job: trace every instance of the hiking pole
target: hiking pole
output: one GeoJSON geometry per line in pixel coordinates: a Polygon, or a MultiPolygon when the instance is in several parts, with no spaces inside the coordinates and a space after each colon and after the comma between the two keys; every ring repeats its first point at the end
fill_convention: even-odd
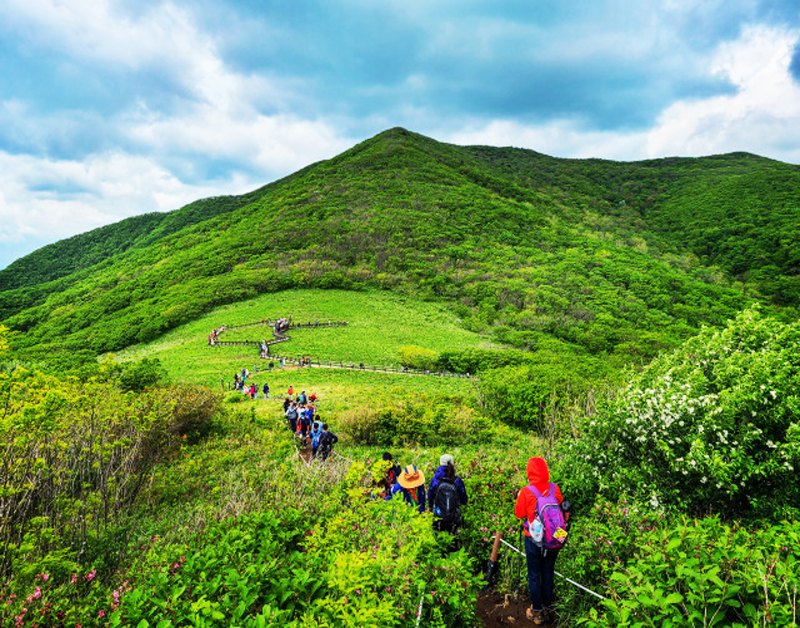
{"type": "Polygon", "coordinates": [[[502,533],[497,532],[494,538],[494,542],[489,562],[485,576],[485,584],[483,588],[484,593],[488,589],[493,579],[497,565],[497,561],[500,545],[502,538],[502,533]]]}
{"type": "MultiPolygon", "coordinates": [[[[603,596],[568,578],[562,574],[557,571],[554,571],[555,574],[564,579],[571,584],[581,589],[602,600],[608,599],[603,596]]],[[[501,539],[501,543],[507,546],[522,556],[524,556],[524,553],[514,546],[501,539]]]]}
{"type": "Polygon", "coordinates": [[[422,615],[423,604],[425,593],[424,589],[420,598],[419,607],[418,607],[416,623],[416,628],[419,628],[420,623],[422,615]]]}
{"type": "MultiPolygon", "coordinates": [[[[518,575],[517,582],[518,586],[522,584],[521,576],[522,558],[518,558],[518,575]]],[[[519,533],[519,544],[522,545],[523,533],[523,528],[520,524],[519,533]]],[[[518,552],[520,556],[524,556],[523,552],[518,552]]],[[[501,541],[502,543],[502,538],[501,541]]],[[[527,563],[526,566],[527,568],[527,563]]]]}

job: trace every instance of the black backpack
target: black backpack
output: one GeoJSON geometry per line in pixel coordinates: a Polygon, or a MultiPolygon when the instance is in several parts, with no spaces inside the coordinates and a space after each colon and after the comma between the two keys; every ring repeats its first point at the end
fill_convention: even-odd
{"type": "Polygon", "coordinates": [[[461,517],[460,499],[454,482],[446,479],[442,479],[438,486],[434,496],[433,513],[436,518],[441,520],[443,524],[449,527],[453,527],[459,524],[461,517]]]}

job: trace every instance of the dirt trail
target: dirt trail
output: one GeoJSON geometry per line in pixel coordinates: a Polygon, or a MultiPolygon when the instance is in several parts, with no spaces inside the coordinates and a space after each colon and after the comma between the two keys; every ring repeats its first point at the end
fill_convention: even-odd
{"type": "MultiPolygon", "coordinates": [[[[528,597],[522,595],[502,594],[491,591],[479,594],[477,605],[477,614],[483,628],[504,628],[515,627],[528,628],[534,626],[533,622],[527,619],[526,612],[530,605],[528,597]]],[[[558,623],[554,619],[546,622],[543,626],[557,627],[558,623]]]]}

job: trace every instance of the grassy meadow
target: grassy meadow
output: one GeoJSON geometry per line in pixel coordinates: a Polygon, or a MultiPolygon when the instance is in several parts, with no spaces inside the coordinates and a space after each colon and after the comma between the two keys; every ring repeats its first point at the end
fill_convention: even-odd
{"type": "MultiPolygon", "coordinates": [[[[115,355],[119,362],[156,357],[165,368],[170,380],[229,389],[235,373],[247,367],[260,387],[268,382],[274,400],[290,387],[317,392],[327,409],[345,410],[377,395],[386,398],[424,394],[470,396],[475,393],[477,383],[475,379],[444,378],[333,369],[301,368],[289,365],[267,371],[269,361],[258,359],[258,348],[253,346],[208,346],[207,337],[212,329],[221,325],[235,326],[292,315],[294,323],[348,321],[345,327],[292,330],[290,341],[272,347],[273,353],[295,357],[307,354],[315,359],[392,366],[398,366],[398,352],[403,346],[416,345],[437,353],[472,347],[497,347],[480,335],[461,328],[455,315],[438,304],[406,298],[388,292],[374,291],[363,292],[305,289],[265,295],[240,303],[218,308],[204,317],[169,332],[157,341],[133,346],[115,355]]],[[[271,329],[266,325],[225,332],[220,340],[259,340],[271,337],[271,329]]]]}

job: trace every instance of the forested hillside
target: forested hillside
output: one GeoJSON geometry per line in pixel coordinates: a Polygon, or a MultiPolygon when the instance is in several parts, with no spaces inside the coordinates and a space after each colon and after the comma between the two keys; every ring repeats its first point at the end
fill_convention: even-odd
{"type": "Polygon", "coordinates": [[[291,287],[363,289],[370,286],[451,302],[468,330],[492,332],[498,340],[529,350],[544,348],[609,356],[618,363],[648,358],[690,336],[703,324],[719,325],[753,299],[763,299],[793,316],[797,308],[800,175],[798,168],[746,154],[627,163],[555,159],[528,150],[446,145],[401,129],[391,129],[339,155],[247,195],[203,200],[170,214],[142,216],[50,246],[20,260],[0,273],[0,319],[19,334],[13,344],[22,353],[50,354],[62,348],[99,353],[150,340],[216,306],[291,287]]]}

